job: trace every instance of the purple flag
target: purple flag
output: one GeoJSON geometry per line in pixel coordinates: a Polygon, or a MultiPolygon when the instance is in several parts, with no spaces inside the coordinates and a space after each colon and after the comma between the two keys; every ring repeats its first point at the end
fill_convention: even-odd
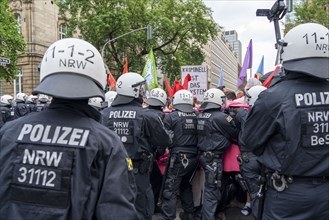
{"type": "Polygon", "coordinates": [[[251,39],[248,46],[244,59],[242,68],[240,73],[239,76],[237,83],[237,87],[239,88],[241,86],[247,75],[247,69],[253,68],[252,67],[252,39],[251,39]]]}

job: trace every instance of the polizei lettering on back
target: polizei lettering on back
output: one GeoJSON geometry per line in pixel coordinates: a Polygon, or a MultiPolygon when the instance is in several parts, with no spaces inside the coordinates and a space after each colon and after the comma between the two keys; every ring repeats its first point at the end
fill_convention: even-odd
{"type": "Polygon", "coordinates": [[[302,94],[300,93],[295,94],[295,99],[296,107],[318,106],[325,105],[329,105],[329,91],[325,91],[327,92],[307,92],[302,94]]]}
{"type": "Polygon", "coordinates": [[[86,129],[67,127],[57,126],[38,124],[24,124],[17,138],[17,141],[27,143],[37,143],[44,144],[57,145],[57,144],[75,147],[85,147],[87,141],[89,136],[90,130],[86,129]]]}
{"type": "Polygon", "coordinates": [[[178,110],[178,116],[181,117],[191,117],[192,116],[193,117],[197,115],[193,112],[191,113],[179,112],[178,110]]]}
{"type": "Polygon", "coordinates": [[[111,111],[109,115],[109,118],[130,118],[134,119],[136,116],[136,111],[129,111],[121,110],[123,111],[119,110],[121,111],[111,111]]]}

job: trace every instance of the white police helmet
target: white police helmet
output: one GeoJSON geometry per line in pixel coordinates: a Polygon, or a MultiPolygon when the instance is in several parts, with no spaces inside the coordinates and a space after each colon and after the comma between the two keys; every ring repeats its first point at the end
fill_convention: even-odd
{"type": "Polygon", "coordinates": [[[89,105],[97,109],[98,110],[100,110],[102,107],[103,99],[99,97],[91,97],[93,98],[89,98],[88,103],[89,105]]]}
{"type": "Polygon", "coordinates": [[[111,105],[113,106],[130,103],[132,101],[136,98],[138,98],[146,92],[145,88],[144,88],[146,80],[139,74],[133,72],[129,72],[122,75],[117,79],[116,88],[117,95],[115,99],[113,101],[111,105]]]}
{"type": "Polygon", "coordinates": [[[305,74],[314,76],[320,78],[325,78],[329,79],[329,58],[328,35],[328,28],[322,25],[314,23],[305,23],[297,26],[290,30],[285,36],[283,42],[283,47],[281,57],[282,65],[285,70],[292,71],[300,72],[305,74]]]}
{"type": "Polygon", "coordinates": [[[105,102],[107,102],[108,106],[109,108],[117,95],[117,92],[113,91],[109,91],[105,93],[105,102]]]}
{"type": "Polygon", "coordinates": [[[174,94],[172,103],[174,108],[180,111],[189,113],[194,111],[193,106],[193,96],[191,92],[187,90],[179,90],[174,94]]]}
{"type": "Polygon", "coordinates": [[[36,101],[38,97],[34,95],[29,95],[26,100],[26,103],[36,103],[36,101]]]}
{"type": "Polygon", "coordinates": [[[163,89],[159,88],[155,88],[150,91],[150,95],[148,99],[146,100],[146,104],[150,105],[151,106],[158,106],[163,107],[166,103],[167,99],[167,95],[165,91],[163,89]]]}
{"type": "Polygon", "coordinates": [[[41,102],[45,102],[44,103],[49,101],[49,97],[47,95],[43,94],[39,94],[39,98],[37,99],[41,102]]]}
{"type": "Polygon", "coordinates": [[[253,87],[254,86],[258,85],[262,85],[261,81],[259,79],[255,78],[250,78],[247,82],[245,87],[245,91],[246,91],[253,87]]]}
{"type": "Polygon", "coordinates": [[[200,110],[215,109],[220,109],[220,108],[226,101],[226,97],[223,91],[219,89],[215,88],[211,88],[204,93],[203,100],[204,98],[202,105],[200,106],[200,110]]]}
{"type": "Polygon", "coordinates": [[[16,96],[16,103],[18,101],[25,102],[25,101],[27,97],[28,96],[24,93],[18,93],[16,96]]]}
{"type": "Polygon", "coordinates": [[[87,99],[91,97],[99,97],[104,98],[104,91],[106,84],[106,75],[104,63],[100,54],[94,46],[84,40],[73,38],[66,38],[53,43],[46,52],[41,63],[40,70],[40,77],[41,83],[33,92],[34,95],[41,93],[59,98],[72,99],[87,99]]]}
{"type": "Polygon", "coordinates": [[[2,106],[11,105],[14,98],[12,97],[14,96],[8,95],[3,95],[2,97],[1,95],[0,102],[2,106]]]}
{"type": "Polygon", "coordinates": [[[246,94],[247,100],[246,100],[249,106],[253,106],[255,102],[258,98],[259,94],[263,91],[267,89],[266,87],[257,85],[258,86],[254,86],[247,91],[246,94]]]}

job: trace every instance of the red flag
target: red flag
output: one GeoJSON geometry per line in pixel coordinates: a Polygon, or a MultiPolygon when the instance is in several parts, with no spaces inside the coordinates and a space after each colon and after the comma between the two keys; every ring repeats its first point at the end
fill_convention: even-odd
{"type": "Polygon", "coordinates": [[[122,74],[124,74],[128,72],[128,57],[126,57],[125,60],[124,68],[122,74]]]}
{"type": "Polygon", "coordinates": [[[168,95],[170,98],[171,99],[173,95],[173,88],[171,88],[170,84],[167,77],[165,77],[164,80],[165,85],[168,95]]]}
{"type": "Polygon", "coordinates": [[[280,68],[280,66],[276,66],[275,70],[271,73],[268,77],[262,84],[263,86],[267,88],[269,87],[274,76],[278,71],[280,68]]]}
{"type": "Polygon", "coordinates": [[[110,89],[111,90],[115,90],[116,88],[116,79],[115,79],[109,69],[108,71],[108,85],[110,89]]]}
{"type": "Polygon", "coordinates": [[[187,90],[188,88],[188,82],[191,81],[191,77],[189,73],[185,76],[184,80],[183,85],[182,84],[183,89],[187,90]]]}
{"type": "Polygon", "coordinates": [[[180,83],[180,81],[179,80],[175,80],[174,82],[173,89],[173,94],[174,94],[178,91],[184,89],[180,83]]]}

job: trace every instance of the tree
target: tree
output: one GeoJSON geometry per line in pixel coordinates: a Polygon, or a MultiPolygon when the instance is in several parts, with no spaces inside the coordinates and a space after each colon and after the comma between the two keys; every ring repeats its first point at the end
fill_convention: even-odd
{"type": "Polygon", "coordinates": [[[204,60],[204,55],[202,51],[202,46],[206,44],[209,39],[217,36],[217,24],[209,17],[211,10],[205,6],[202,0],[109,0],[105,1],[101,0],[82,0],[66,1],[57,1],[62,15],[67,20],[69,35],[73,35],[74,31],[79,30],[83,39],[88,41],[101,50],[103,46],[109,39],[113,39],[126,33],[132,30],[144,27],[151,25],[153,29],[153,36],[151,41],[146,41],[146,30],[142,31],[138,31],[111,42],[105,47],[104,59],[113,73],[121,73],[123,68],[124,59],[128,54],[129,62],[129,71],[142,72],[145,62],[146,55],[152,46],[155,55],[157,66],[173,82],[175,78],[179,78],[180,70],[180,66],[185,65],[200,65],[204,60]]]}
{"type": "Polygon", "coordinates": [[[2,0],[0,3],[0,34],[0,57],[9,58],[10,60],[10,64],[4,66],[0,66],[0,77],[8,81],[16,77],[19,70],[17,63],[18,58],[21,52],[23,52],[25,48],[25,43],[24,39],[22,35],[18,30],[18,24],[13,14],[10,10],[8,0],[2,0]]]}
{"type": "Polygon", "coordinates": [[[298,25],[304,23],[312,22],[321,24],[329,28],[329,12],[328,10],[329,4],[327,0],[313,0],[311,1],[304,0],[297,2],[293,2],[295,3],[294,7],[295,15],[293,16],[289,16],[285,25],[285,32],[286,34],[289,30],[298,25]]]}

